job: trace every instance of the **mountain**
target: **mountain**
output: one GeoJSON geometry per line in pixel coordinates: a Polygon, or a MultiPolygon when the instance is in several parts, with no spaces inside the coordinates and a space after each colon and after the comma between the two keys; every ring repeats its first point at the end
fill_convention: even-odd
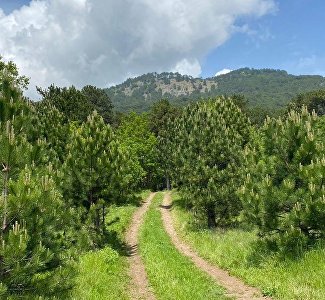
{"type": "Polygon", "coordinates": [[[288,74],[287,72],[282,70],[241,68],[222,75],[205,79],[199,78],[195,78],[177,73],[150,73],[131,79],[127,79],[124,83],[105,89],[113,103],[116,110],[124,112],[134,110],[140,112],[149,110],[153,103],[161,99],[168,99],[171,103],[179,105],[184,105],[202,98],[213,97],[219,95],[224,95],[243,94],[248,100],[250,106],[261,106],[275,109],[284,107],[293,97],[300,93],[325,88],[325,77],[314,75],[303,75],[297,76],[288,74]]]}

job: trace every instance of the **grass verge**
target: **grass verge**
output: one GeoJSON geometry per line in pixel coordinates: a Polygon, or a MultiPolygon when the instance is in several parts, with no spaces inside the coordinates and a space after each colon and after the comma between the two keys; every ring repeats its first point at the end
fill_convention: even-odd
{"type": "MultiPolygon", "coordinates": [[[[72,293],[72,298],[78,300],[125,300],[130,299],[128,294],[129,282],[130,280],[127,273],[128,267],[126,256],[124,254],[123,244],[124,234],[130,223],[134,212],[137,207],[134,203],[122,206],[111,206],[106,217],[106,221],[110,235],[108,243],[110,245],[101,250],[88,252],[81,256],[78,266],[78,274],[76,280],[76,285],[72,293]]],[[[138,197],[143,199],[149,196],[150,191],[144,191],[138,197]]]]}
{"type": "Polygon", "coordinates": [[[227,299],[224,295],[224,289],[220,287],[207,275],[198,269],[190,260],[179,253],[173,245],[169,237],[164,229],[159,208],[163,197],[163,193],[158,193],[155,197],[146,215],[140,231],[140,236],[139,247],[140,253],[144,261],[149,280],[154,290],[157,299],[171,299],[186,300],[190,299],[194,300],[203,299],[227,299]]]}
{"type": "Polygon", "coordinates": [[[124,300],[129,299],[127,292],[127,284],[129,280],[126,273],[127,265],[124,257],[120,256],[118,252],[108,247],[101,250],[87,253],[80,258],[78,269],[78,275],[76,279],[77,284],[73,293],[73,299],[97,300],[106,299],[120,299],[124,300]]]}
{"type": "Polygon", "coordinates": [[[261,249],[256,249],[256,244],[257,238],[255,233],[237,229],[232,229],[225,232],[205,230],[193,226],[193,215],[183,208],[182,201],[178,194],[174,192],[173,197],[173,207],[172,211],[175,228],[182,238],[187,242],[198,252],[200,256],[221,267],[230,271],[230,273],[243,279],[246,283],[260,288],[264,294],[274,297],[276,299],[290,299],[321,300],[325,299],[325,251],[324,247],[319,247],[305,253],[304,256],[298,259],[284,259],[274,254],[267,253],[261,249]]]}

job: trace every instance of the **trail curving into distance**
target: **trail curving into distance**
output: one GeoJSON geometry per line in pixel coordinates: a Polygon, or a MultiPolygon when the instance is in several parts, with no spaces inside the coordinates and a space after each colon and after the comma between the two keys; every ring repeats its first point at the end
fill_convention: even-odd
{"type": "Polygon", "coordinates": [[[129,263],[129,275],[131,278],[131,285],[130,292],[132,299],[137,300],[154,300],[156,299],[150,287],[149,283],[143,262],[138,252],[138,236],[140,227],[143,221],[143,218],[150,205],[151,201],[155,195],[155,193],[151,193],[147,199],[143,204],[134,214],[131,223],[127,232],[126,233],[125,240],[128,246],[129,255],[128,259],[129,263]]]}
{"type": "Polygon", "coordinates": [[[171,196],[169,192],[165,193],[165,194],[161,208],[162,217],[164,225],[166,231],[169,235],[173,243],[180,253],[190,258],[197,267],[204,271],[208,274],[227,290],[226,296],[234,297],[239,300],[271,300],[271,298],[262,295],[260,291],[256,288],[247,285],[239,279],[235,277],[229,275],[227,271],[223,270],[201,258],[201,257],[179,238],[173,226],[173,222],[172,217],[170,211],[172,201],[171,196]]]}

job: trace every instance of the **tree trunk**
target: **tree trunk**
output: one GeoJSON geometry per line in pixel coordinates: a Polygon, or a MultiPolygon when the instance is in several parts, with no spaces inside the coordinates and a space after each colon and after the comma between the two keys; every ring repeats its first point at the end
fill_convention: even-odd
{"type": "Polygon", "coordinates": [[[171,190],[171,186],[169,177],[167,174],[166,179],[166,187],[169,192],[171,190]]]}
{"type": "Polygon", "coordinates": [[[216,219],[216,215],[215,210],[213,206],[209,206],[208,208],[207,206],[207,217],[208,227],[211,228],[216,228],[217,226],[216,219]]]}
{"type": "Polygon", "coordinates": [[[101,216],[100,211],[101,209],[97,207],[95,210],[95,227],[98,232],[100,229],[100,224],[101,216]]]}
{"type": "Polygon", "coordinates": [[[103,203],[102,208],[102,231],[104,235],[105,232],[105,206],[103,203]]]}

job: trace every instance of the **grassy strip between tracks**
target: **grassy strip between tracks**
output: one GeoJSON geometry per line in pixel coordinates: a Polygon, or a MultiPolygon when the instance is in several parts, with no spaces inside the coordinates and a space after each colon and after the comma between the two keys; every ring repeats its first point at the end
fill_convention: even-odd
{"type": "Polygon", "coordinates": [[[190,260],[179,253],[173,245],[169,237],[164,229],[159,208],[163,197],[163,193],[158,193],[155,197],[146,215],[140,231],[140,241],[139,245],[140,253],[144,261],[149,280],[158,299],[171,299],[186,300],[190,299],[194,300],[201,299],[227,299],[224,295],[224,289],[219,286],[209,277],[195,266],[190,260]]]}

